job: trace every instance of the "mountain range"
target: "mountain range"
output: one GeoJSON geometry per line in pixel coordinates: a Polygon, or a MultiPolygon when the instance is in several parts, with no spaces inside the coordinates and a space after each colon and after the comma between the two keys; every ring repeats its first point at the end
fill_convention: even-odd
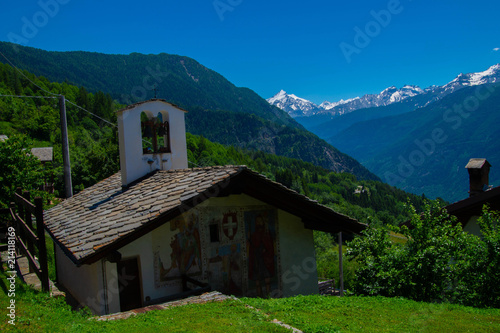
{"type": "MultiPolygon", "coordinates": [[[[395,115],[357,122],[329,138],[328,142],[351,155],[376,174],[385,182],[409,192],[426,195],[431,198],[440,197],[448,201],[454,202],[468,197],[469,177],[465,167],[470,158],[486,158],[492,166],[489,178],[489,185],[500,186],[500,174],[495,167],[500,165],[500,132],[497,127],[500,122],[500,83],[496,83],[463,88],[421,108],[395,115]]],[[[383,108],[395,108],[399,105],[394,104],[383,108]]],[[[376,112],[378,108],[368,110],[376,112]]]]}
{"type": "MultiPolygon", "coordinates": [[[[301,124],[339,149],[355,158],[386,182],[410,192],[427,195],[432,198],[441,197],[449,201],[457,201],[467,196],[468,186],[468,175],[464,168],[469,158],[481,157],[489,160],[492,165],[500,165],[500,140],[497,125],[500,121],[500,65],[494,65],[485,71],[459,75],[453,80],[442,86],[433,86],[423,89],[412,86],[406,86],[401,89],[389,88],[377,95],[367,95],[356,100],[360,103],[362,99],[367,107],[356,109],[356,104],[349,102],[353,110],[340,115],[331,113],[327,110],[295,117],[301,124]],[[441,140],[433,141],[433,134],[442,133],[441,140]]],[[[490,175],[490,184],[500,185],[500,173],[490,175]]]]}
{"type": "MultiPolygon", "coordinates": [[[[155,97],[162,98],[187,110],[186,121],[187,130],[192,134],[201,135],[212,141],[243,148],[258,150],[287,157],[298,158],[333,171],[351,173],[362,179],[379,179],[353,158],[343,153],[307,130],[285,112],[273,106],[250,89],[237,87],[219,74],[188,57],[163,53],[157,55],[134,53],[127,55],[116,55],[77,51],[71,52],[52,52],[0,41],[0,51],[18,67],[36,75],[44,77],[51,81],[71,84],[82,87],[93,93],[100,91],[110,94],[116,103],[129,104],[155,97]]],[[[0,56],[0,61],[6,63],[6,59],[0,56]]]]}
{"type": "Polygon", "coordinates": [[[369,94],[351,99],[334,102],[325,101],[319,105],[307,100],[292,94],[288,94],[282,90],[277,94],[266,100],[271,104],[278,107],[287,112],[293,117],[306,117],[326,115],[335,116],[342,115],[359,109],[373,107],[383,106],[400,101],[406,98],[421,94],[423,91],[420,87],[407,85],[399,89],[394,86],[388,88],[377,94],[369,94]]]}
{"type": "Polygon", "coordinates": [[[282,90],[277,94],[267,100],[270,104],[278,107],[287,112],[294,118],[319,116],[325,119],[324,115],[333,117],[346,114],[361,109],[371,108],[390,105],[418,95],[425,95],[429,98],[423,102],[415,104],[415,107],[422,107],[462,88],[469,86],[474,86],[489,83],[500,82],[500,64],[497,64],[482,72],[465,74],[461,73],[455,79],[443,86],[433,86],[423,89],[414,85],[406,85],[400,88],[393,86],[387,88],[378,94],[369,94],[351,99],[334,102],[325,101],[319,105],[307,100],[292,94],[288,94],[282,90]]]}
{"type": "MultiPolygon", "coordinates": [[[[461,74],[447,84],[423,89],[410,85],[399,88],[391,87],[379,93],[349,100],[317,105],[299,97],[281,92],[274,100],[290,107],[288,113],[271,104],[250,89],[237,87],[222,76],[190,58],[171,54],[146,55],[138,53],[126,55],[114,55],[86,52],[51,52],[9,43],[0,42],[0,51],[20,68],[34,74],[62,84],[74,84],[95,94],[95,98],[102,97],[102,91],[110,94],[115,103],[128,104],[156,97],[165,99],[187,110],[186,121],[187,130],[193,134],[202,135],[212,141],[247,149],[257,150],[287,157],[298,158],[333,171],[352,173],[359,179],[381,179],[404,190],[430,197],[441,197],[450,201],[461,199],[467,195],[467,175],[463,167],[470,157],[486,157],[493,166],[500,165],[500,139],[497,128],[500,118],[499,65],[493,66],[484,72],[461,74]],[[429,142],[437,133],[439,141],[429,142]],[[400,172],[405,165],[411,172],[400,172]]],[[[496,175],[493,170],[490,178],[491,184],[500,183],[500,175],[496,175]]],[[[20,74],[15,81],[24,80],[20,74]]]]}

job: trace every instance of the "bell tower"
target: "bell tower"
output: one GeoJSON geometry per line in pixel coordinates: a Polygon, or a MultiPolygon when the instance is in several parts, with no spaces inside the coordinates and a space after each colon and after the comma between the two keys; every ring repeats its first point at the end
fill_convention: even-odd
{"type": "Polygon", "coordinates": [[[120,166],[123,186],[127,186],[132,182],[156,170],[184,169],[188,167],[185,125],[185,111],[161,99],[154,99],[144,102],[139,102],[117,112],[118,121],[120,166]]]}

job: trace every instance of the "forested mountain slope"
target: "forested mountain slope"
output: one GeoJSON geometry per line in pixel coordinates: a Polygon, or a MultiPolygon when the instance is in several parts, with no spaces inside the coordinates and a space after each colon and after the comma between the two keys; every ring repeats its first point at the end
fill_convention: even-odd
{"type": "MultiPolygon", "coordinates": [[[[355,160],[306,130],[285,112],[273,106],[248,88],[238,88],[219,74],[203,66],[191,58],[163,53],[158,55],[147,55],[136,53],[128,55],[114,55],[86,52],[51,52],[0,41],[0,51],[17,66],[30,72],[60,83],[64,82],[85,87],[89,92],[96,93],[102,91],[111,95],[118,103],[127,104],[152,98],[154,94],[189,111],[186,120],[188,129],[194,134],[203,135],[211,140],[244,148],[256,149],[275,154],[304,160],[337,172],[348,172],[364,179],[379,179],[355,160]]],[[[0,61],[6,63],[5,59],[0,56],[0,61]]]]}
{"type": "MultiPolygon", "coordinates": [[[[360,179],[349,173],[337,173],[301,160],[288,158],[272,154],[213,143],[204,137],[187,133],[188,158],[190,167],[232,164],[244,164],[274,180],[283,184],[341,212],[365,222],[397,223],[406,219],[405,206],[408,200],[418,207],[422,207],[423,198],[403,191],[377,181],[360,179]]],[[[101,92],[89,93],[83,88],[65,84],[53,83],[44,78],[25,73],[29,80],[7,65],[0,64],[0,95],[54,96],[40,89],[46,90],[54,94],[64,94],[68,100],[67,108],[73,184],[76,192],[97,182],[117,172],[119,168],[118,148],[116,127],[76,107],[71,103],[76,103],[98,116],[111,122],[115,121],[115,110],[124,106],[115,104],[110,95],[101,92]]],[[[13,138],[21,133],[35,140],[34,146],[54,146],[54,175],[58,192],[63,193],[62,174],[61,137],[57,99],[8,97],[0,97],[0,133],[13,138]]]]}
{"type": "Polygon", "coordinates": [[[452,202],[468,197],[468,174],[464,167],[470,158],[487,158],[493,167],[490,173],[490,184],[496,186],[500,185],[500,173],[495,171],[495,166],[500,165],[500,132],[497,127],[500,122],[500,84],[488,84],[480,86],[461,89],[426,107],[400,115],[376,119],[357,123],[329,139],[330,142],[358,159],[386,182],[410,192],[419,194],[424,193],[430,197],[440,197],[452,202]]]}

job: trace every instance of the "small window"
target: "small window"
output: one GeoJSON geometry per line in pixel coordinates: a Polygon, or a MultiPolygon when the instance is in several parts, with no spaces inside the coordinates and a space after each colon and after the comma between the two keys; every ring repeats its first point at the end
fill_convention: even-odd
{"type": "Polygon", "coordinates": [[[167,153],[171,153],[170,142],[170,132],[169,123],[167,119],[166,121],[160,111],[156,117],[149,118],[144,112],[141,115],[141,124],[143,143],[143,153],[146,154],[167,153]]]}
{"type": "Polygon", "coordinates": [[[210,226],[209,224],[210,232],[210,240],[212,243],[220,241],[219,230],[218,224],[211,224],[210,226]]]}

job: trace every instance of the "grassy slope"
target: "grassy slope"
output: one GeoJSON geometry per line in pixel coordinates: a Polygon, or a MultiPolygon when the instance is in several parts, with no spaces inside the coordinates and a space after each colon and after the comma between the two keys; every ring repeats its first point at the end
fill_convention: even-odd
{"type": "Polygon", "coordinates": [[[306,332],[437,332],[500,332],[500,309],[478,309],[453,305],[420,303],[397,298],[369,297],[348,297],[300,296],[291,298],[266,300],[245,298],[240,301],[227,301],[220,303],[215,303],[188,305],[161,311],[153,311],[124,320],[104,322],[96,321],[89,313],[72,311],[62,300],[53,299],[42,293],[35,292],[18,281],[16,288],[16,326],[8,325],[7,308],[10,299],[7,295],[7,282],[5,273],[0,271],[0,316],[0,330],[5,331],[40,332],[160,332],[291,332],[271,322],[274,318],[306,332]]]}

